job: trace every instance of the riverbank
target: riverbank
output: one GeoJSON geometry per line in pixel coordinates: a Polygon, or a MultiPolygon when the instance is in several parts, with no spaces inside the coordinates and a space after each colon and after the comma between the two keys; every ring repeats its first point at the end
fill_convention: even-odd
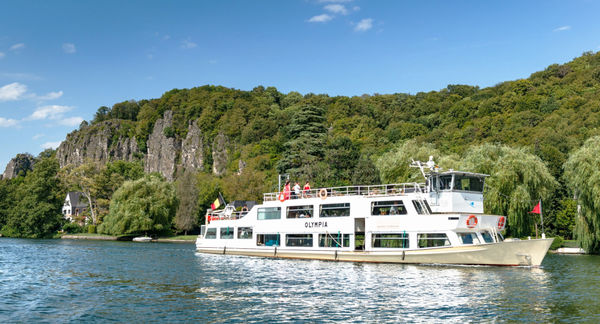
{"type": "MultiPolygon", "coordinates": [[[[80,233],[73,234],[65,234],[61,236],[61,239],[73,239],[94,240],[117,241],[131,241],[134,236],[113,236],[102,234],[80,233]]],[[[152,240],[152,242],[173,243],[194,243],[196,239],[197,235],[180,235],[178,236],[164,237],[160,237],[152,240]]]]}

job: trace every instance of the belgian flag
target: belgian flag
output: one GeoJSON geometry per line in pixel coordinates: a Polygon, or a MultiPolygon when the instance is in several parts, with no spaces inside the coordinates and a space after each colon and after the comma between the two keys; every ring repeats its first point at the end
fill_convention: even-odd
{"type": "Polygon", "coordinates": [[[217,198],[211,205],[211,209],[213,210],[217,209],[222,206],[225,205],[225,201],[222,196],[220,192],[219,193],[217,198]]]}

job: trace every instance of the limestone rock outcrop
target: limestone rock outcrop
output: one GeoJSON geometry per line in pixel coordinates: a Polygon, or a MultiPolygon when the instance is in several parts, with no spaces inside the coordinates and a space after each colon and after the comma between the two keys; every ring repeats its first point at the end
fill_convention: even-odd
{"type": "Polygon", "coordinates": [[[145,171],[149,173],[152,172],[158,172],[164,176],[169,181],[173,181],[175,175],[177,156],[179,152],[181,144],[175,137],[168,137],[169,132],[164,130],[172,129],[172,120],[173,116],[172,111],[166,111],[161,119],[158,119],[154,125],[153,130],[148,139],[147,144],[148,151],[145,158],[145,171]]]}
{"type": "Polygon", "coordinates": [[[0,179],[11,179],[17,177],[20,173],[24,174],[32,170],[35,163],[35,160],[33,156],[27,153],[18,154],[8,162],[4,172],[1,176],[0,174],[0,179]]]}
{"type": "Polygon", "coordinates": [[[228,156],[227,147],[229,143],[227,138],[224,134],[220,133],[215,138],[212,145],[213,170],[213,174],[217,175],[221,175],[225,173],[228,160],[228,156]]]}
{"type": "Polygon", "coordinates": [[[105,121],[92,126],[86,127],[68,134],[66,139],[59,146],[57,152],[57,158],[61,167],[63,167],[69,164],[79,165],[83,163],[87,160],[91,160],[102,163],[118,160],[133,161],[140,153],[135,138],[118,135],[121,127],[121,122],[112,120],[114,121],[105,121]]]}
{"type": "Polygon", "coordinates": [[[189,125],[188,131],[186,137],[182,143],[181,154],[181,166],[185,169],[191,169],[200,170],[203,168],[204,158],[204,139],[202,135],[201,131],[197,124],[197,121],[196,121],[189,125]]]}

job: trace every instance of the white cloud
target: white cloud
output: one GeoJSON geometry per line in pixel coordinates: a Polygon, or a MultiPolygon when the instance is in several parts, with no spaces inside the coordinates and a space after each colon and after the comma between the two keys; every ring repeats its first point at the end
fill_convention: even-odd
{"type": "Polygon", "coordinates": [[[35,120],[50,119],[54,120],[59,119],[63,117],[65,112],[67,112],[73,109],[73,107],[57,105],[49,105],[47,106],[39,107],[26,119],[31,120],[35,120]]]}
{"type": "Polygon", "coordinates": [[[22,49],[25,48],[25,44],[23,43],[18,43],[13,45],[8,49],[11,51],[17,51],[22,49]]]}
{"type": "Polygon", "coordinates": [[[309,22],[315,22],[322,23],[330,21],[333,17],[327,14],[321,14],[323,15],[319,15],[311,17],[308,21],[309,22]]]}
{"type": "Polygon", "coordinates": [[[189,49],[194,48],[198,46],[197,44],[189,40],[183,40],[182,43],[181,47],[184,49],[189,49]]]}
{"type": "Polygon", "coordinates": [[[1,60],[4,56],[5,58],[5,53],[1,52],[0,53],[0,58],[1,60]]]}
{"type": "Polygon", "coordinates": [[[44,135],[46,134],[37,134],[33,136],[32,139],[35,140],[39,139],[46,136],[44,135]]]}
{"type": "Polygon", "coordinates": [[[70,118],[66,118],[59,121],[58,124],[66,126],[76,126],[80,125],[83,120],[83,118],[79,117],[68,117],[70,118]]]}
{"type": "Polygon", "coordinates": [[[54,142],[47,142],[41,145],[41,148],[46,149],[54,149],[58,148],[58,147],[61,143],[61,141],[58,141],[54,142]]]}
{"type": "Polygon", "coordinates": [[[571,26],[567,25],[563,26],[562,26],[554,29],[553,32],[557,32],[569,30],[571,29],[571,26]]]}
{"type": "Polygon", "coordinates": [[[37,98],[35,99],[42,100],[52,100],[60,98],[63,94],[63,91],[59,91],[57,92],[50,92],[45,95],[35,97],[37,98]]]}
{"type": "Polygon", "coordinates": [[[64,43],[62,46],[63,51],[68,54],[72,54],[76,52],[76,48],[74,44],[72,43],[64,43]]]}
{"type": "Polygon", "coordinates": [[[354,0],[320,0],[317,2],[324,3],[344,3],[351,2],[354,0]]]}
{"type": "Polygon", "coordinates": [[[324,7],[324,9],[335,14],[340,14],[345,15],[349,12],[348,11],[344,5],[338,4],[329,4],[324,7]]]}
{"type": "Polygon", "coordinates": [[[8,119],[1,117],[0,118],[0,127],[9,127],[16,126],[18,123],[18,121],[14,119],[8,119]]]}
{"type": "Polygon", "coordinates": [[[353,11],[359,11],[360,9],[360,7],[359,6],[355,6],[351,9],[353,9],[353,11]]]}
{"type": "Polygon", "coordinates": [[[363,19],[355,26],[354,30],[357,31],[366,31],[372,28],[373,24],[373,19],[369,18],[365,18],[367,19],[363,19]]]}
{"type": "Polygon", "coordinates": [[[26,85],[16,82],[12,83],[4,86],[0,88],[0,102],[3,101],[12,101],[21,99],[26,92],[27,92],[27,88],[26,85]]]}

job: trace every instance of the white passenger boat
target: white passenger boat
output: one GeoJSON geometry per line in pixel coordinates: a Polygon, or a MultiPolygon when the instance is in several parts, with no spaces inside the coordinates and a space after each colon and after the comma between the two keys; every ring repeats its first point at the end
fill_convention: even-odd
{"type": "Polygon", "coordinates": [[[539,266],[554,239],[504,240],[500,232],[505,229],[507,218],[503,216],[483,214],[483,190],[486,175],[459,171],[438,172],[429,160],[430,171],[416,161],[426,179],[426,184],[410,183],[322,188],[305,192],[301,196],[288,199],[281,193],[265,193],[263,204],[254,206],[250,211],[235,212],[233,206],[227,206],[224,210],[207,213],[207,224],[203,226],[196,242],[197,251],[203,253],[228,254],[267,257],[312,259],[340,261],[403,263],[526,266],[539,266]]]}

